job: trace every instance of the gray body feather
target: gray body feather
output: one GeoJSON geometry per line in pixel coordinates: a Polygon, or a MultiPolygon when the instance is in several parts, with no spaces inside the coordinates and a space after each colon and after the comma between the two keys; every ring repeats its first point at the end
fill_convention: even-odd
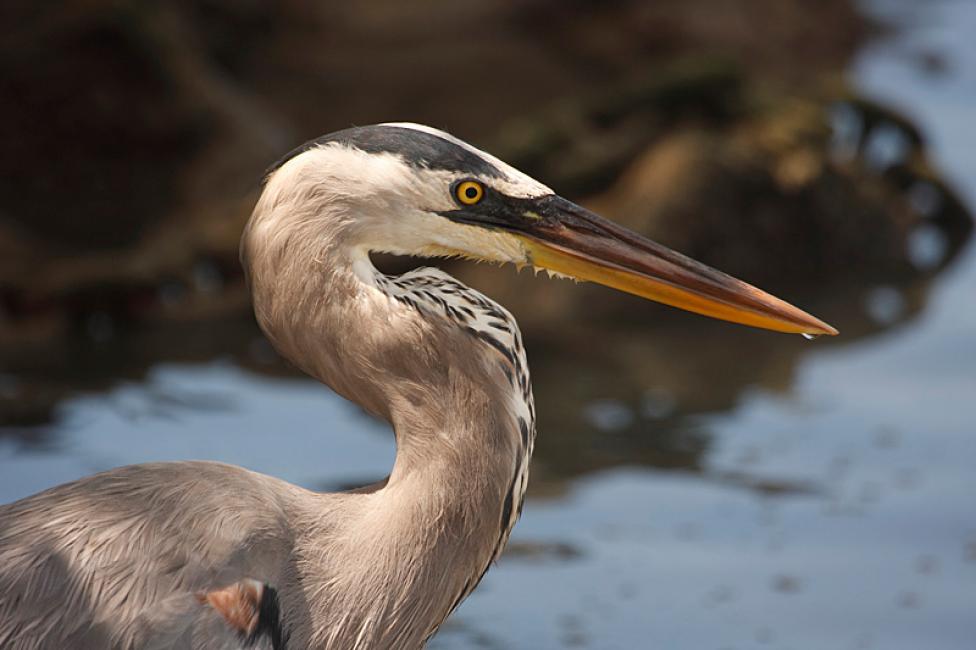
{"type": "Polygon", "coordinates": [[[62,486],[0,508],[0,648],[62,648],[101,650],[108,648],[239,648],[241,640],[223,625],[218,615],[201,607],[195,595],[252,575],[275,580],[293,544],[287,522],[302,492],[288,484],[235,467],[215,463],[189,462],[124,467],[62,486]]]}

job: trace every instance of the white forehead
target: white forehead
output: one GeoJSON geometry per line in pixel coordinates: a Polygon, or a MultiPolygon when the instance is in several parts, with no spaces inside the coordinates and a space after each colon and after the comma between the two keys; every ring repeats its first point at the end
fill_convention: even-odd
{"type": "Polygon", "coordinates": [[[550,188],[494,156],[475,147],[466,142],[443,131],[426,125],[406,122],[386,123],[379,125],[414,130],[435,136],[462,148],[471,153],[478,156],[494,167],[502,174],[502,178],[481,178],[484,182],[501,192],[510,196],[524,198],[538,197],[553,194],[550,188]]]}

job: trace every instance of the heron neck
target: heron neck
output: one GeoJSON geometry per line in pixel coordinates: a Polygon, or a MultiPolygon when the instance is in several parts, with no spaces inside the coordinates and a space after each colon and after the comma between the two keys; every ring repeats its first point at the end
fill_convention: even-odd
{"type": "Polygon", "coordinates": [[[378,288],[385,296],[392,314],[385,322],[400,324],[395,336],[406,346],[391,357],[406,356],[397,373],[384,375],[389,418],[397,437],[397,457],[387,485],[373,496],[382,520],[393,526],[397,574],[403,575],[402,566],[414,567],[396,605],[403,610],[428,613],[429,633],[472,591],[504,547],[519,512],[526,485],[534,432],[529,382],[515,322],[503,309],[471,291],[465,304],[477,315],[479,308],[492,311],[492,319],[505,319],[512,335],[507,343],[514,349],[498,350],[504,343],[477,337],[478,322],[457,323],[442,314],[462,314],[464,287],[442,272],[428,269],[395,278],[378,278],[378,288]]]}
{"type": "Polygon", "coordinates": [[[387,484],[364,494],[324,495],[309,502],[313,522],[319,509],[327,515],[309,532],[309,549],[324,539],[332,539],[328,553],[315,552],[308,578],[322,610],[341,613],[342,620],[324,624],[315,635],[326,641],[350,627],[366,647],[417,647],[475,586],[503,546],[521,508],[534,436],[534,411],[520,335],[513,319],[504,309],[444,274],[430,269],[391,279],[376,272],[363,249],[350,244],[340,222],[326,227],[315,214],[292,214],[292,203],[263,197],[243,236],[242,253],[258,323],[280,354],[345,397],[392,424],[397,440],[397,457],[387,484]],[[411,638],[387,638],[396,630],[411,638]],[[341,535],[333,528],[341,521],[341,535]]]}
{"type": "MultiPolygon", "coordinates": [[[[372,647],[401,647],[381,630],[407,630],[412,639],[402,647],[417,647],[474,588],[504,546],[521,508],[532,447],[531,392],[514,320],[508,324],[515,350],[499,351],[499,341],[490,342],[464,328],[432,311],[419,299],[429,295],[434,304],[458,295],[460,284],[433,270],[395,279],[401,287],[424,286],[409,299],[396,297],[381,277],[362,276],[376,272],[362,257],[335,251],[325,257],[327,265],[294,268],[295,280],[279,277],[273,287],[254,286],[256,314],[277,348],[297,365],[348,398],[391,423],[396,435],[398,455],[387,483],[372,493],[345,500],[350,529],[343,532],[350,545],[331,554],[350,571],[348,589],[324,588],[336,611],[369,612],[342,625],[370,625],[372,647]],[[363,567],[361,557],[381,558],[363,567]],[[359,595],[363,585],[380,587],[359,595]],[[288,308],[274,303],[287,297],[288,308]],[[296,293],[281,295],[288,286],[296,293]]],[[[482,297],[494,320],[510,320],[508,313],[482,297]]],[[[322,572],[334,582],[334,572],[322,572]]]]}
{"type": "Polygon", "coordinates": [[[366,252],[337,238],[324,240],[296,229],[292,236],[257,245],[245,238],[244,257],[258,322],[278,351],[295,365],[393,426],[397,440],[397,458],[387,487],[427,481],[432,503],[468,513],[467,520],[475,520],[473,509],[486,513],[496,523],[520,504],[534,432],[532,397],[518,327],[507,311],[438,270],[423,269],[392,279],[374,269],[366,252]]]}

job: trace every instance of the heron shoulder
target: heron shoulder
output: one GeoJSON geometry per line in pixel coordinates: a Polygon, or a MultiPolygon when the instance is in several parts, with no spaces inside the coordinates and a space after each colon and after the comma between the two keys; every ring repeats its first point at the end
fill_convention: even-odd
{"type": "Polygon", "coordinates": [[[232,466],[208,462],[176,462],[122,467],[57,487],[0,508],[0,647],[16,647],[24,637],[46,647],[108,647],[107,639],[118,639],[121,647],[140,647],[177,636],[201,624],[200,595],[246,579],[275,584],[293,541],[288,524],[293,502],[301,499],[301,490],[281,481],[232,466]]]}

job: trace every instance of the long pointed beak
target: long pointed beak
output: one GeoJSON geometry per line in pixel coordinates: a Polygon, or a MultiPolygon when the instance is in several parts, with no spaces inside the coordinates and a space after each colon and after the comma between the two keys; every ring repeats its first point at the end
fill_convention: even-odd
{"type": "Polygon", "coordinates": [[[836,335],[839,331],[821,320],[751,285],[698,262],[605,219],[561,197],[553,196],[538,201],[533,212],[527,212],[521,227],[512,232],[522,240],[533,265],[582,280],[595,282],[662,303],[714,318],[770,330],[811,335],[836,335]]]}

